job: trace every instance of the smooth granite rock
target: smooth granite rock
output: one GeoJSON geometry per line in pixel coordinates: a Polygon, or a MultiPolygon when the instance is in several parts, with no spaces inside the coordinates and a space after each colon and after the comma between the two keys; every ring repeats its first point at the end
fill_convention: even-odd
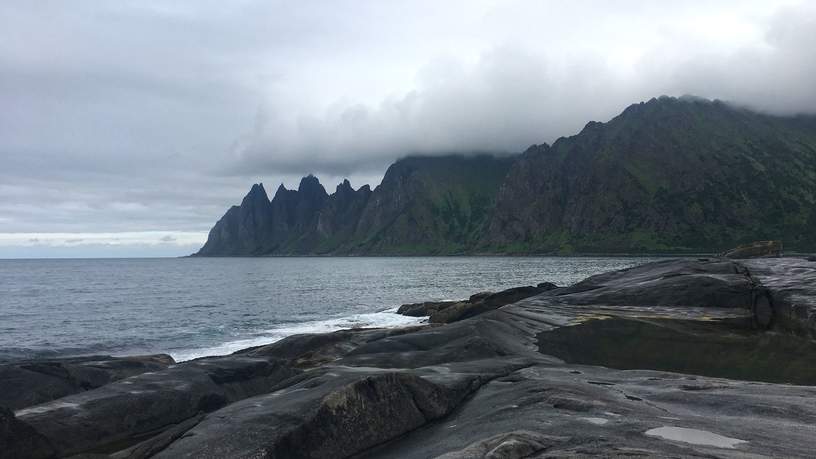
{"type": "Polygon", "coordinates": [[[16,419],[14,413],[5,408],[0,407],[0,459],[33,458],[51,458],[56,457],[55,451],[47,439],[30,426],[16,419]]]}
{"type": "Polygon", "coordinates": [[[773,311],[774,319],[780,327],[812,338],[816,337],[816,264],[807,261],[800,258],[783,258],[779,259],[761,259],[747,260],[743,262],[753,275],[760,279],[764,287],[768,289],[769,299],[769,306],[773,311]]]}
{"type": "Polygon", "coordinates": [[[96,356],[28,361],[0,364],[0,405],[14,410],[56,399],[71,394],[99,387],[114,381],[146,372],[162,370],[175,363],[168,354],[126,357],[96,356]]]}
{"type": "Polygon", "coordinates": [[[298,373],[278,360],[236,356],[201,359],[176,365],[164,371],[145,373],[112,383],[99,388],[67,396],[57,400],[16,411],[18,419],[30,425],[50,440],[60,455],[69,455],[92,451],[114,451],[133,444],[158,433],[169,426],[180,423],[202,412],[210,412],[232,402],[267,391],[275,384],[298,373]]]}
{"type": "Polygon", "coordinates": [[[457,301],[428,302],[408,304],[403,305],[398,309],[397,313],[402,315],[418,317],[429,316],[429,323],[451,323],[484,313],[525,298],[558,288],[555,284],[545,282],[539,284],[535,287],[531,286],[517,287],[498,292],[481,292],[470,296],[467,300],[457,301]]]}
{"type": "MultiPolygon", "coordinates": [[[[803,259],[763,259],[744,264],[722,259],[670,260],[595,276],[569,287],[552,289],[453,323],[389,330],[365,329],[295,336],[227,356],[201,359],[129,378],[18,411],[13,435],[0,436],[0,448],[33,439],[30,457],[47,457],[33,448],[51,447],[57,456],[136,458],[228,457],[233,458],[375,458],[668,457],[811,457],[816,433],[816,345],[809,333],[800,333],[799,323],[781,316],[813,302],[812,271],[803,259]]],[[[480,295],[477,302],[487,302],[491,295],[480,295]]]]}

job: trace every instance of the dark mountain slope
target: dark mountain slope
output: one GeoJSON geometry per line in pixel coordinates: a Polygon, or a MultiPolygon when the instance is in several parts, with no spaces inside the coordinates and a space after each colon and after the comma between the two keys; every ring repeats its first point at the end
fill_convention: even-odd
{"type": "Polygon", "coordinates": [[[551,148],[545,145],[530,147],[512,169],[499,194],[496,210],[481,246],[492,250],[515,252],[625,252],[702,251],[720,250],[748,240],[775,238],[784,240],[788,248],[816,248],[816,117],[787,118],[770,116],[735,108],[721,102],[696,99],[663,97],[631,106],[608,123],[591,122],[577,135],[557,140],[551,148]]]}
{"type": "Polygon", "coordinates": [[[348,251],[356,253],[407,254],[417,253],[432,254],[448,254],[465,252],[477,242],[485,230],[494,206],[497,192],[515,158],[486,156],[465,157],[452,155],[441,157],[411,157],[398,161],[388,168],[382,183],[373,193],[361,217],[352,244],[347,247],[348,251]]]}
{"type": "Polygon", "coordinates": [[[270,203],[261,185],[255,185],[240,206],[233,206],[211,231],[207,242],[196,256],[243,256],[311,254],[442,254],[463,252],[474,245],[485,232],[499,188],[515,157],[498,158],[486,155],[470,156],[450,155],[437,157],[410,157],[397,161],[387,171],[381,185],[372,192],[367,184],[355,191],[347,180],[341,183],[333,195],[328,195],[315,177],[309,176],[302,180],[297,191],[287,190],[281,185],[270,203]]]}
{"type": "MultiPolygon", "coordinates": [[[[263,253],[264,248],[275,233],[279,223],[273,218],[275,214],[262,184],[255,184],[244,198],[239,206],[232,206],[210,231],[207,242],[197,254],[203,256],[251,256],[263,253]]],[[[280,188],[276,197],[281,194],[280,188]]]]}
{"type": "Polygon", "coordinates": [[[607,123],[591,122],[577,135],[530,148],[522,155],[510,157],[474,156],[409,157],[393,163],[374,192],[365,186],[355,191],[346,180],[329,196],[314,176],[305,177],[296,192],[280,187],[270,203],[261,185],[255,185],[240,206],[232,207],[211,231],[209,239],[197,256],[323,254],[584,253],[716,252],[756,239],[782,239],[787,250],[816,251],[816,116],[780,117],[756,113],[719,102],[688,97],[678,98],[663,97],[631,106],[607,123]]]}

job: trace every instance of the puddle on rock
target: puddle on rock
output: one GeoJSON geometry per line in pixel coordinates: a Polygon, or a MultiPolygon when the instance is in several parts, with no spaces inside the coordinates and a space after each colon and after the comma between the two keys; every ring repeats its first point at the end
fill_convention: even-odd
{"type": "Polygon", "coordinates": [[[723,448],[734,448],[738,445],[748,441],[727,437],[707,431],[702,430],[678,427],[665,426],[651,429],[644,433],[648,436],[658,437],[663,439],[682,442],[699,445],[713,446],[723,448]]]}
{"type": "MultiPolygon", "coordinates": [[[[539,352],[559,358],[570,364],[596,365],[620,369],[645,369],[740,380],[807,385],[816,385],[816,342],[800,337],[786,334],[771,334],[742,328],[727,322],[713,322],[678,319],[642,320],[613,318],[611,319],[589,321],[579,325],[544,331],[537,335],[539,352]]],[[[679,389],[694,391],[719,389],[714,384],[686,383],[679,389]]],[[[589,383],[596,384],[605,382],[592,379],[589,383]]]]}
{"type": "Polygon", "coordinates": [[[599,425],[604,425],[608,423],[608,420],[604,418],[596,417],[583,417],[585,418],[580,418],[592,424],[599,425]]]}

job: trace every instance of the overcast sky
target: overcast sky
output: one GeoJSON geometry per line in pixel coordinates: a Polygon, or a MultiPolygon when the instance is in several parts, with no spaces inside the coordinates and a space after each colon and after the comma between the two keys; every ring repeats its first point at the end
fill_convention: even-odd
{"type": "Polygon", "coordinates": [[[298,1],[3,0],[0,4],[0,257],[178,255],[196,251],[214,222],[256,182],[263,181],[271,192],[281,181],[291,188],[303,174],[315,173],[330,192],[344,176],[356,187],[364,183],[378,184],[388,163],[405,154],[463,151],[519,152],[529,145],[576,133],[589,120],[606,121],[630,104],[663,94],[719,98],[777,114],[816,112],[816,5],[797,1],[411,1],[298,1]]]}

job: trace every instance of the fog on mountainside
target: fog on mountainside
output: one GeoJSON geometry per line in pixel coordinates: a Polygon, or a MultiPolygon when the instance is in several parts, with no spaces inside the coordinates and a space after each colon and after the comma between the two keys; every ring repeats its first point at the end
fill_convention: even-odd
{"type": "Polygon", "coordinates": [[[762,114],[720,102],[690,96],[679,98],[663,97],[632,105],[607,123],[590,122],[579,134],[532,147],[519,156],[477,156],[413,157],[398,161],[389,168],[381,185],[372,191],[367,186],[354,191],[346,181],[330,197],[312,175],[303,179],[297,192],[280,188],[270,202],[260,186],[254,186],[241,205],[233,208],[212,228],[207,243],[196,255],[368,254],[559,253],[678,253],[717,252],[754,239],[783,239],[789,249],[816,250],[816,116],[782,117],[762,114]]]}

